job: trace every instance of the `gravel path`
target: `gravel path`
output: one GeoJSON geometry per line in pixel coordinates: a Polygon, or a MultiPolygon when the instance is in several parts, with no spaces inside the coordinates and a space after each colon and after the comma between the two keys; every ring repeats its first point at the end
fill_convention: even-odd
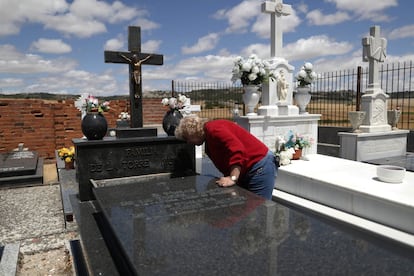
{"type": "Polygon", "coordinates": [[[59,184],[52,185],[46,185],[8,189],[0,189],[0,245],[19,242],[20,248],[19,262],[17,275],[73,275],[70,256],[67,247],[67,241],[77,238],[77,232],[76,223],[72,222],[65,225],[62,207],[59,184]]]}

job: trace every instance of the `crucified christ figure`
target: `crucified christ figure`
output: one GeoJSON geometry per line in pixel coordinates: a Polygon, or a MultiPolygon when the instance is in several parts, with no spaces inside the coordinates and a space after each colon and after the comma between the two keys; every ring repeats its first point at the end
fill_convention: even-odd
{"type": "Polygon", "coordinates": [[[134,67],[133,76],[136,84],[139,85],[141,81],[141,67],[142,63],[149,59],[153,55],[148,55],[148,56],[141,60],[140,61],[138,55],[134,54],[131,59],[121,54],[120,56],[126,60],[131,64],[133,64],[134,67]]]}

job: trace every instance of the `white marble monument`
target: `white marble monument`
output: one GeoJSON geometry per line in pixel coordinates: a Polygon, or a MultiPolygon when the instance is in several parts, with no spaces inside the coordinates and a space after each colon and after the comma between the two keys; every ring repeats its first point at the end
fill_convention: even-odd
{"type": "Polygon", "coordinates": [[[262,86],[262,105],[258,111],[259,115],[269,116],[286,115],[295,115],[299,113],[298,108],[292,105],[293,85],[293,72],[294,68],[283,56],[283,32],[282,17],[290,15],[292,13],[292,9],[291,5],[285,4],[280,0],[262,2],[262,13],[268,13],[271,15],[270,56],[269,62],[280,78],[284,78],[284,81],[280,80],[270,81],[262,86]],[[283,90],[283,94],[279,93],[283,90]]]}
{"type": "Polygon", "coordinates": [[[310,137],[315,142],[307,149],[307,154],[317,153],[317,141],[318,121],[321,115],[319,114],[309,114],[303,115],[299,114],[299,108],[293,104],[293,72],[294,68],[282,55],[283,46],[282,17],[287,16],[292,13],[292,6],[285,4],[280,0],[262,2],[262,12],[271,14],[271,37],[270,41],[271,55],[270,63],[279,76],[278,80],[270,82],[262,86],[262,105],[258,111],[259,115],[253,116],[241,116],[234,118],[237,123],[249,131],[264,142],[271,150],[275,151],[275,142],[278,135],[286,138],[290,130],[294,133],[310,137]]]}
{"type": "Polygon", "coordinates": [[[386,39],[380,37],[380,26],[374,26],[370,28],[370,35],[362,39],[363,53],[363,61],[369,61],[369,77],[368,86],[365,93],[362,97],[362,110],[366,112],[365,118],[360,128],[362,132],[382,132],[391,130],[391,126],[387,122],[387,99],[390,97],[384,93],[380,86],[379,79],[379,63],[385,62],[386,54],[386,49],[387,43],[386,39]]]}
{"type": "Polygon", "coordinates": [[[374,26],[370,28],[370,35],[362,39],[363,53],[363,61],[369,61],[369,82],[365,93],[362,97],[361,106],[366,115],[361,126],[359,127],[360,133],[339,133],[341,146],[340,151],[340,157],[352,160],[360,161],[364,161],[382,158],[392,156],[404,155],[406,152],[408,130],[394,130],[392,131],[387,119],[387,103],[389,96],[384,93],[380,86],[379,77],[379,63],[384,61],[386,57],[386,49],[387,43],[386,39],[380,37],[380,26],[374,26]]]}

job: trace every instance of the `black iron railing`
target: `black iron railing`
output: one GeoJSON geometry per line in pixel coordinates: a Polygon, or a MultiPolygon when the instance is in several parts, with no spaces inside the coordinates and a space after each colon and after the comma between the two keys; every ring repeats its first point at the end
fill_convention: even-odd
{"type": "MultiPolygon", "coordinates": [[[[348,116],[348,111],[360,110],[361,97],[365,92],[368,85],[368,69],[360,67],[354,69],[323,73],[319,74],[318,78],[312,86],[312,99],[306,110],[311,113],[322,114],[319,125],[324,126],[341,126],[350,127],[348,116]]],[[[191,98],[191,104],[201,105],[201,116],[214,119],[221,118],[233,118],[233,114],[234,110],[239,110],[239,114],[243,114],[243,109],[242,98],[243,90],[241,86],[229,82],[225,83],[221,82],[212,83],[200,82],[184,82],[172,81],[172,95],[182,93],[191,98]]],[[[383,64],[380,69],[380,86],[389,97],[388,104],[388,110],[399,108],[402,112],[398,127],[404,129],[414,129],[414,91],[412,91],[413,83],[414,65],[412,61],[409,62],[401,62],[389,64],[383,64]]]]}

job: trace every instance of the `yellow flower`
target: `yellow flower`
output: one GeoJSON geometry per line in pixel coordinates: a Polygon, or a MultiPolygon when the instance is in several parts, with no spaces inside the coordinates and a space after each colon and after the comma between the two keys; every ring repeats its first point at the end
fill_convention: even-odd
{"type": "Polygon", "coordinates": [[[58,155],[60,158],[66,162],[70,162],[74,160],[75,154],[75,148],[76,147],[72,146],[68,148],[65,148],[65,147],[58,150],[58,155]]]}

